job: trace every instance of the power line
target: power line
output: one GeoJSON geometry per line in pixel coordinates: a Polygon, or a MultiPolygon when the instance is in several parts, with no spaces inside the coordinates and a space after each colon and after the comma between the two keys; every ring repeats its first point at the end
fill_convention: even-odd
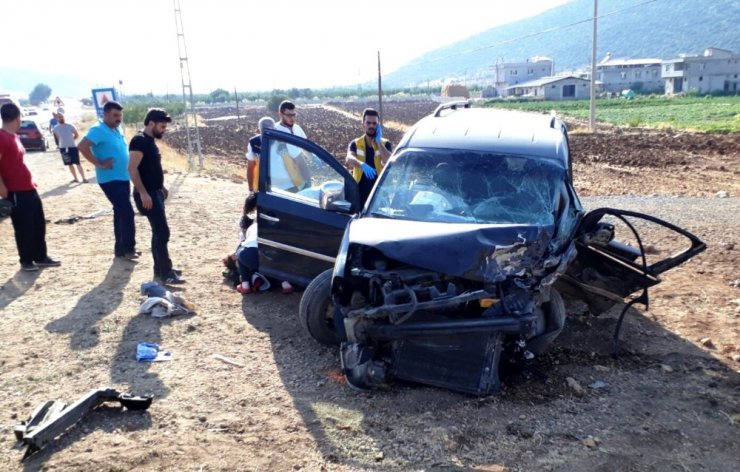
{"type": "MultiPolygon", "coordinates": [[[[517,37],[497,42],[492,44],[458,52],[445,56],[413,64],[416,65],[423,65],[432,63],[458,56],[464,55],[496,47],[505,44],[553,32],[572,27],[577,25],[594,21],[594,16],[568,24],[542,30],[517,37]]],[[[618,14],[628,10],[659,1],[657,0],[647,0],[640,3],[617,10],[598,16],[597,20],[618,14]]]]}

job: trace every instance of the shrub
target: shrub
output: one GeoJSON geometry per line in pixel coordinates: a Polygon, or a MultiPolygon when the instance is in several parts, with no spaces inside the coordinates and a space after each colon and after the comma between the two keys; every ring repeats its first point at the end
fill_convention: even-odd
{"type": "Polygon", "coordinates": [[[274,94],[270,96],[270,97],[267,103],[266,107],[269,112],[276,115],[279,110],[279,106],[282,101],[290,99],[287,95],[281,94],[274,94]]]}
{"type": "Polygon", "coordinates": [[[124,121],[129,124],[136,126],[143,126],[144,117],[150,108],[163,108],[174,118],[176,118],[184,113],[185,109],[184,103],[180,102],[172,102],[152,101],[148,102],[143,101],[139,102],[126,102],[122,103],[124,110],[124,121]]]}
{"type": "Polygon", "coordinates": [[[638,127],[642,124],[643,120],[641,115],[633,115],[627,119],[627,125],[630,127],[638,127]]]}

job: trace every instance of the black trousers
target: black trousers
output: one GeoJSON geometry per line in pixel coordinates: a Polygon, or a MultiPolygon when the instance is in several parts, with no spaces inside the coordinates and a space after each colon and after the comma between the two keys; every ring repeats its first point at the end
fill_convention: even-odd
{"type": "Polygon", "coordinates": [[[47,248],[45,240],[45,218],[42,203],[38,193],[35,189],[26,191],[9,192],[8,199],[14,203],[15,207],[11,215],[20,262],[25,263],[38,262],[47,258],[47,248]]]}
{"type": "Polygon", "coordinates": [[[170,237],[170,230],[167,222],[165,210],[164,196],[163,189],[149,192],[152,202],[152,209],[145,209],[142,204],[140,195],[136,189],[133,193],[134,202],[137,208],[140,213],[147,217],[150,224],[152,233],[151,248],[154,264],[154,275],[164,278],[172,275],[172,269],[173,265],[168,252],[168,244],[170,237]]]}

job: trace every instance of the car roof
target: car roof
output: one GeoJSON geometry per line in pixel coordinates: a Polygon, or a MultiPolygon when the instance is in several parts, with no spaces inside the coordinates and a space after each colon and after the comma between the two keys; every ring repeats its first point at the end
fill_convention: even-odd
{"type": "Polygon", "coordinates": [[[422,119],[407,132],[400,142],[397,151],[406,148],[429,148],[480,151],[547,158],[552,159],[567,167],[567,143],[565,129],[560,120],[550,115],[523,112],[490,108],[457,108],[442,110],[422,119]]]}

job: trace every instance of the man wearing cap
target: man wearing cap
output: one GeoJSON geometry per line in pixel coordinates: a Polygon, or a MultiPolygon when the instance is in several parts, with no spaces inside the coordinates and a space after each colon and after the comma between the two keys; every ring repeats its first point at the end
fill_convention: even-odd
{"type": "Polygon", "coordinates": [[[74,125],[66,123],[65,116],[61,111],[57,113],[58,124],[54,127],[52,131],[57,141],[64,165],[68,166],[73,178],[73,182],[79,182],[74,166],[76,165],[79,171],[82,182],[87,182],[82,166],[80,165],[79,154],[75,139],[79,137],[78,131],[74,125]]]}
{"type": "Polygon", "coordinates": [[[154,264],[154,277],[164,284],[181,284],[185,282],[178,270],[174,269],[168,250],[168,244],[170,236],[170,230],[167,222],[164,203],[168,195],[168,191],[164,184],[164,176],[161,160],[161,155],[155,141],[163,137],[171,118],[164,109],[152,108],[147,112],[144,122],[144,128],[133,137],[129,144],[129,165],[128,170],[134,185],[133,198],[138,209],[149,221],[152,233],[151,248],[154,264]]]}
{"type": "Polygon", "coordinates": [[[261,133],[266,129],[271,129],[275,127],[275,123],[273,119],[269,117],[264,117],[259,120],[258,125],[259,134],[252,137],[249,141],[246,156],[248,162],[247,173],[247,182],[250,191],[257,192],[259,188],[259,161],[261,149],[261,133]]]}

